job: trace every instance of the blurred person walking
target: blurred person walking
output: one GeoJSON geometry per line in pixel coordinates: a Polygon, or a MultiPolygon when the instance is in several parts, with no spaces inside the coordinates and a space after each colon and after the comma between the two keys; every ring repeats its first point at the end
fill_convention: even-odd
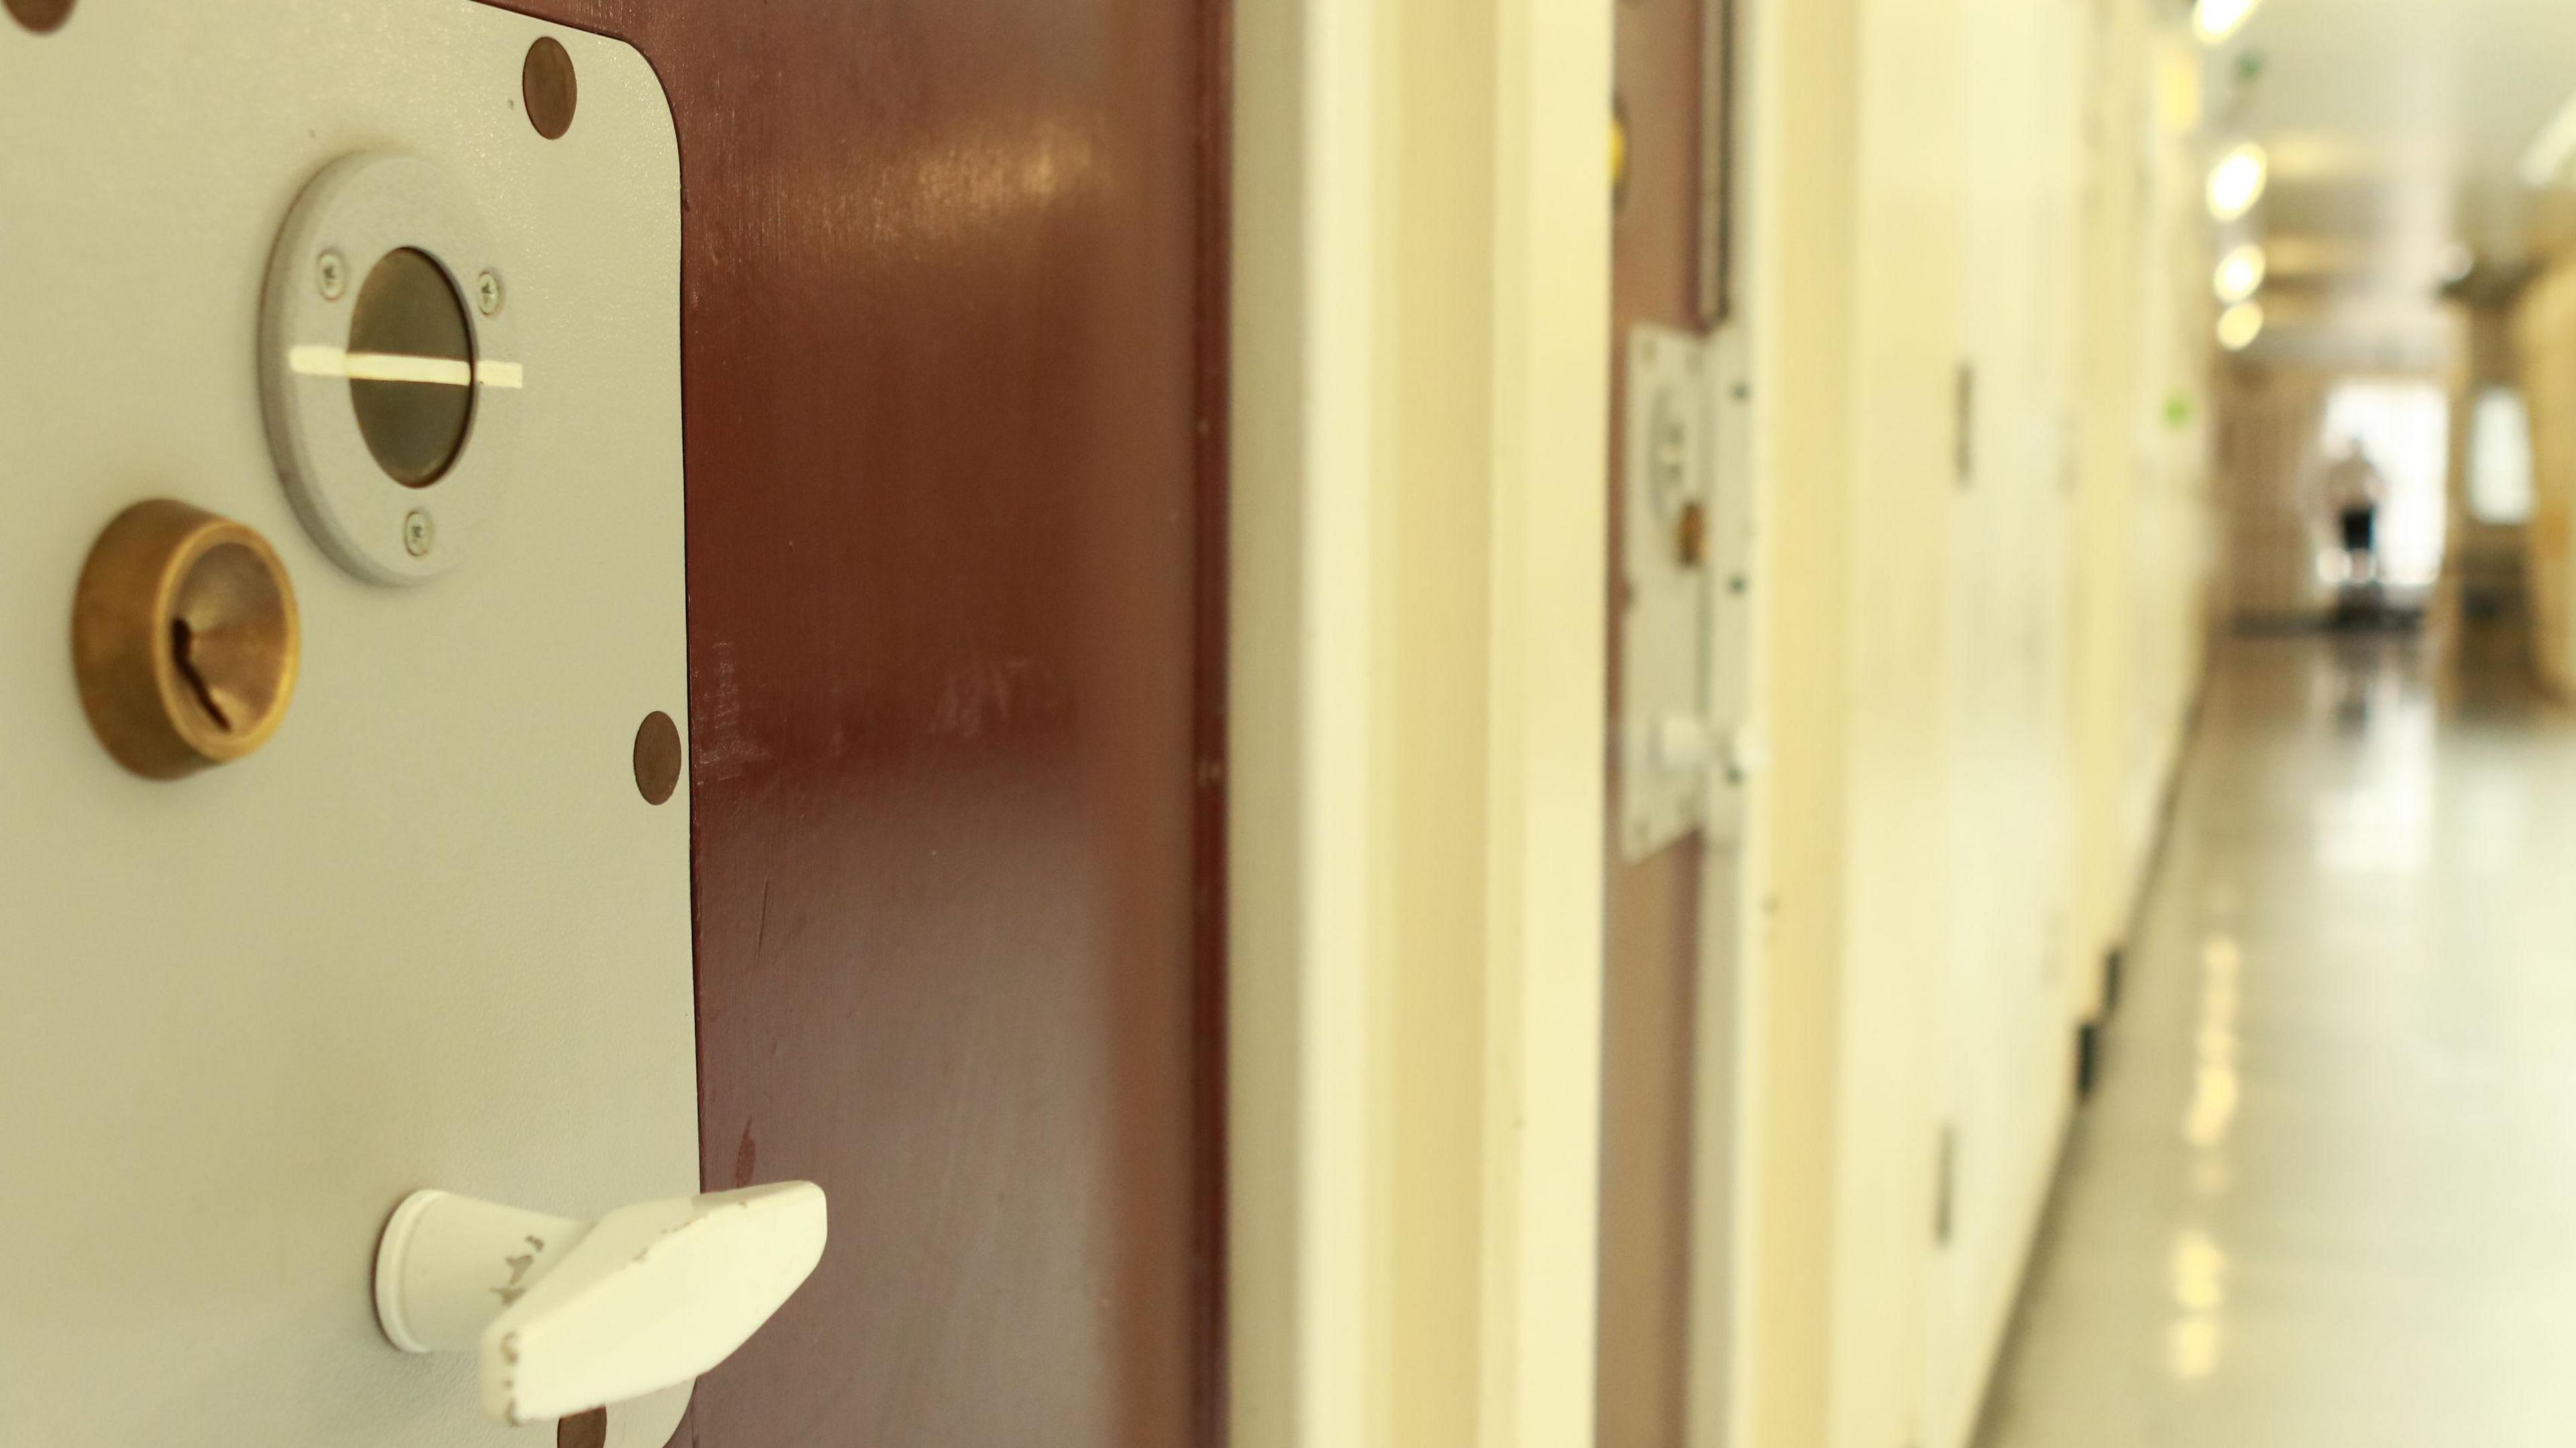
{"type": "Polygon", "coordinates": [[[2355,439],[2326,467],[2320,484],[2327,510],[2333,515],[2344,563],[2342,577],[2345,584],[2376,584],[2380,575],[2377,543],[2379,509],[2387,494],[2387,479],[2371,460],[2364,445],[2355,439]]]}

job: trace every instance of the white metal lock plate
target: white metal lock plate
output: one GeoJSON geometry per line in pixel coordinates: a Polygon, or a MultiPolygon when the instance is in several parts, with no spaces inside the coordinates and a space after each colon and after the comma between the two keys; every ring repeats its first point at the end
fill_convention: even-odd
{"type": "MultiPolygon", "coordinates": [[[[686,719],[676,134],[659,84],[630,47],[461,0],[84,0],[54,34],[0,26],[0,586],[0,1080],[9,1162],[0,1182],[0,1442],[112,1448],[433,1448],[554,1441],[551,1425],[508,1431],[480,1415],[471,1355],[409,1356],[388,1347],[371,1316],[369,1266],[388,1213],[413,1189],[432,1185],[580,1218],[698,1186],[686,788],[659,808],[639,797],[630,746],[648,712],[686,719]],[[331,161],[361,151],[421,157],[468,197],[507,264],[520,389],[512,457],[460,567],[417,588],[383,587],[336,566],[296,517],[262,424],[261,288],[289,208],[331,161]],[[301,677],[284,727],[260,754],[169,784],[127,775],[99,748],[76,697],[68,649],[70,599],[90,543],[125,504],[170,496],[260,529],[290,568],[304,617],[301,677]],[[579,112],[568,135],[544,140],[519,111],[522,56],[551,33],[578,66],[579,112]]],[[[683,1388],[610,1411],[610,1444],[661,1448],[686,1403],[683,1388]]]]}
{"type": "Polygon", "coordinates": [[[1711,776],[1724,765],[1713,709],[1712,594],[1720,569],[1715,475],[1713,349],[1692,333],[1640,325],[1630,333],[1626,375],[1622,499],[1620,652],[1620,844],[1624,858],[1641,860],[1705,824],[1711,801],[1711,776]]]}

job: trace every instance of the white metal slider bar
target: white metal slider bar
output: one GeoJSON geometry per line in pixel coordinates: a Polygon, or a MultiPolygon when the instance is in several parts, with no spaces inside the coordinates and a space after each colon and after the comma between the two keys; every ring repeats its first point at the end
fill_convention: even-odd
{"type": "Polygon", "coordinates": [[[523,364],[496,360],[482,360],[470,365],[463,360],[374,352],[354,352],[326,345],[305,344],[289,348],[288,368],[300,375],[463,387],[477,382],[486,387],[517,389],[524,385],[523,364]]]}

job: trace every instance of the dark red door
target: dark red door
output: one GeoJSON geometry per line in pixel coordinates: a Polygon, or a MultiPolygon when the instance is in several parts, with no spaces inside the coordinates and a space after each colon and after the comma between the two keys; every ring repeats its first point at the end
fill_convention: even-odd
{"type": "Polygon", "coordinates": [[[688,568],[703,1173],[708,1187],[807,1177],[829,1192],[833,1244],[814,1280],[735,1360],[702,1382],[680,1441],[717,1447],[1140,1448],[1212,1441],[1220,1417],[1222,784],[1224,227],[1222,0],[526,0],[517,7],[632,41],[656,67],[676,113],[683,167],[688,568]]]}
{"type": "MultiPolygon", "coordinates": [[[[1692,1056],[1701,925],[1699,903],[1704,842],[1695,834],[1633,863],[1623,856],[1616,819],[1612,820],[1607,882],[1598,1442],[1601,1448],[1680,1448],[1684,1438],[1688,1319],[1692,1056]]],[[[1613,409],[1627,405],[1626,340],[1637,323],[1697,331],[1722,304],[1702,274],[1702,164],[1714,134],[1703,129],[1704,25],[1723,26],[1722,0],[1621,0],[1616,9],[1616,94],[1625,161],[1613,222],[1613,409]]],[[[1615,413],[1610,464],[1613,688],[1609,737],[1619,738],[1623,703],[1617,696],[1620,600],[1624,413],[1615,413]]],[[[1615,809],[1620,787],[1615,762],[1608,795],[1615,809]]]]}

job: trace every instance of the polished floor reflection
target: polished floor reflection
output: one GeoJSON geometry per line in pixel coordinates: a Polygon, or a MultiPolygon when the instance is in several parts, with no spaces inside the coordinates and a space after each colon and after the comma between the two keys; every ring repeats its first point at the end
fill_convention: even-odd
{"type": "Polygon", "coordinates": [[[2107,1041],[2103,1083],[2072,1138],[2067,1172],[1989,1412],[1988,1448],[2407,1448],[2451,1444],[2506,1448],[2576,1443],[2576,720],[2530,699],[2502,669],[2446,684],[2422,648],[2402,640],[2307,637],[2235,640],[2222,651],[2174,826],[2107,1041]]]}

